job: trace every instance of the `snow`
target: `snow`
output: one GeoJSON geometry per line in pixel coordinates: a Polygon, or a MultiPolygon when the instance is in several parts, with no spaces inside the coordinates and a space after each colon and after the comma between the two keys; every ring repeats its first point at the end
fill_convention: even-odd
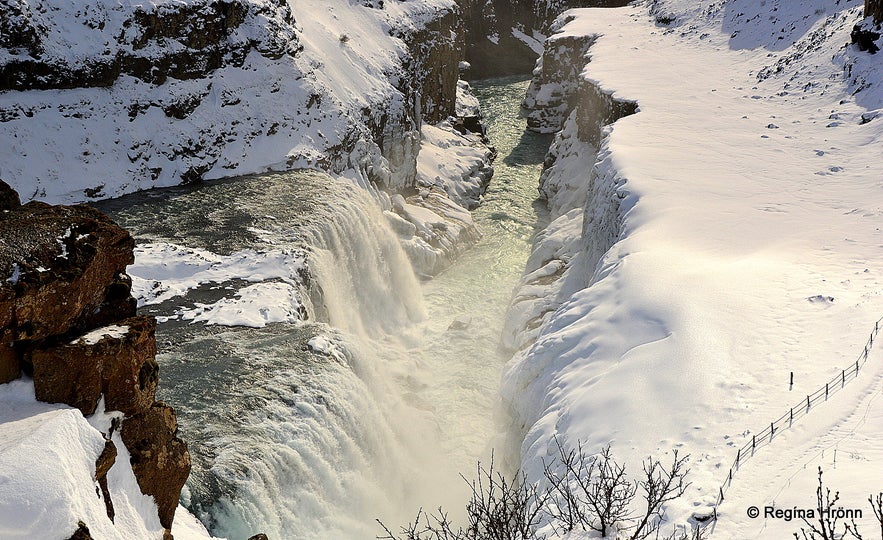
{"type": "MultiPolygon", "coordinates": [[[[480,104],[477,98],[472,92],[471,87],[467,81],[458,80],[456,92],[456,116],[461,117],[476,117],[481,115],[480,104]]],[[[467,62],[461,62],[461,64],[466,64],[466,69],[470,68],[467,62]]],[[[427,141],[425,132],[423,135],[423,142],[427,141]]]]}
{"type": "MultiPolygon", "coordinates": [[[[116,515],[112,523],[107,516],[104,501],[98,495],[98,485],[94,478],[96,460],[104,448],[106,438],[94,425],[109,425],[109,419],[119,414],[104,413],[102,404],[97,413],[87,420],[78,410],[62,405],[45,404],[35,400],[32,380],[20,379],[0,386],[0,518],[0,537],[11,540],[55,540],[68,537],[74,532],[79,521],[85,522],[94,538],[106,540],[141,538],[161,538],[163,533],[152,498],[141,494],[131,469],[128,454],[117,433],[112,437],[119,453],[108,475],[108,483],[116,515]]],[[[176,538],[191,540],[212,538],[195,524],[196,520],[182,507],[177,509],[174,533],[176,538]]]]}
{"type": "Polygon", "coordinates": [[[284,322],[292,323],[302,319],[300,313],[304,308],[301,302],[298,289],[290,284],[277,282],[264,282],[245,287],[238,291],[233,299],[226,298],[209,305],[197,303],[195,308],[182,310],[178,312],[181,319],[196,322],[203,322],[208,325],[241,326],[257,328],[264,327],[269,323],[284,322]]]}
{"type": "Polygon", "coordinates": [[[18,263],[14,263],[12,272],[10,276],[6,281],[13,285],[17,284],[21,277],[22,272],[20,267],[18,263]]]}
{"type": "Polygon", "coordinates": [[[106,338],[117,339],[124,337],[129,331],[129,326],[110,325],[92,331],[72,341],[71,344],[75,344],[80,343],[88,345],[94,345],[106,338]]]}
{"type": "Polygon", "coordinates": [[[299,251],[281,250],[257,251],[249,249],[238,251],[224,256],[207,250],[163,242],[140,244],[135,249],[135,263],[127,270],[132,279],[132,293],[138,300],[138,306],[157,304],[188,294],[187,292],[207,283],[221,284],[237,279],[259,284],[266,281],[282,281],[279,285],[265,284],[259,287],[251,287],[248,292],[242,292],[242,298],[254,297],[246,301],[252,303],[272,290],[277,292],[286,291],[286,303],[291,306],[300,305],[296,295],[291,297],[300,281],[297,273],[304,268],[306,254],[299,251]]]}
{"type": "MultiPolygon", "coordinates": [[[[504,375],[504,394],[516,413],[515,426],[523,429],[522,462],[530,478],[540,478],[542,459],[553,455],[552,435],[585,442],[593,450],[612,442],[614,453],[636,471],[645,455],[690,454],[691,485],[683,500],[671,504],[666,515],[674,524],[711,511],[739,447],[854,361],[883,311],[883,260],[879,257],[883,123],[865,120],[883,107],[880,59],[846,45],[853,25],[861,20],[861,2],[779,2],[662,0],[624,8],[572,10],[563,35],[597,35],[583,77],[618,99],[637,101],[640,112],[617,121],[606,133],[590,176],[579,151],[555,163],[582,177],[587,202],[580,218],[567,213],[573,183],[556,188],[549,198],[557,221],[538,243],[539,254],[522,289],[559,271],[548,263],[565,261],[569,285],[555,285],[555,304],[529,308],[516,302],[510,321],[510,345],[533,344],[517,352],[504,375]],[[533,331],[518,310],[543,317],[533,331]]],[[[866,495],[880,491],[883,457],[879,408],[883,351],[875,344],[864,373],[741,465],[720,508],[714,539],[786,538],[799,529],[797,522],[747,517],[748,506],[813,507],[817,465],[824,467],[826,484],[841,492],[843,506],[865,509],[865,530],[871,530],[866,495]]]]}
{"type": "MultiPolygon", "coordinates": [[[[448,122],[443,122],[435,126],[427,124],[421,128],[421,146],[417,166],[417,186],[436,186],[444,190],[453,201],[464,208],[471,208],[478,204],[486,184],[491,152],[482,142],[478,136],[473,134],[464,135],[455,130],[448,122]]],[[[477,99],[469,94],[462,95],[458,88],[458,111],[479,113],[477,99]]]]}
{"type": "MultiPolygon", "coordinates": [[[[194,80],[171,79],[158,86],[123,74],[111,87],[0,92],[2,166],[0,175],[21,193],[23,201],[37,199],[52,203],[70,203],[117,196],[143,189],[180,184],[181,175],[194,168],[204,170],[206,179],[293,168],[333,168],[336,172],[369,164],[394,185],[402,185],[413,169],[393,170],[372,140],[363,118],[364,109],[390,112],[391,125],[405,109],[405,96],[394,86],[408,49],[397,35],[423,27],[440,13],[454,9],[453,0],[421,0],[417,2],[387,2],[381,10],[345,1],[301,0],[280,6],[267,0],[249,0],[247,20],[226,39],[229,46],[271,47],[286,39],[289,47],[302,46],[302,51],[277,58],[265,57],[252,48],[241,66],[228,65],[194,80]],[[342,163],[328,163],[327,149],[344,146],[351,137],[361,138],[351,155],[340,156],[342,163]],[[188,104],[194,107],[180,119],[173,108],[188,104]],[[282,10],[289,6],[297,23],[285,22],[282,10]]],[[[183,45],[172,39],[163,40],[163,51],[151,40],[145,48],[134,48],[124,26],[134,10],[160,11],[166,6],[181,6],[178,1],[71,3],[65,0],[41,0],[23,5],[41,34],[45,60],[71,66],[102,62],[121,54],[152,59],[183,45]]],[[[416,126],[404,125],[403,136],[416,131],[416,126]]],[[[0,63],[13,59],[4,49],[0,63]]]]}
{"type": "Polygon", "coordinates": [[[525,33],[517,28],[514,27],[510,30],[513,36],[524,43],[535,53],[539,56],[543,54],[543,41],[545,40],[545,36],[543,36],[537,32],[534,32],[534,35],[529,35],[525,33]]]}

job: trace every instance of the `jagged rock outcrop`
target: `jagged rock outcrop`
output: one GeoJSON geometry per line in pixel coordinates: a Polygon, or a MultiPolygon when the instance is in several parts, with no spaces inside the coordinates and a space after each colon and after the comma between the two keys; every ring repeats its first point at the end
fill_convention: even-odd
{"type": "Polygon", "coordinates": [[[533,78],[524,101],[524,106],[531,110],[528,119],[528,128],[543,133],[553,133],[561,129],[564,121],[576,105],[581,79],[579,75],[586,62],[586,54],[596,38],[595,36],[581,36],[553,35],[547,39],[543,55],[533,72],[533,78]]]}
{"type": "MultiPolygon", "coordinates": [[[[590,36],[553,35],[547,40],[546,50],[535,71],[523,105],[531,111],[528,116],[528,128],[541,133],[553,133],[562,129],[564,122],[574,109],[579,109],[577,116],[580,139],[596,146],[600,143],[600,128],[636,111],[638,106],[633,102],[614,99],[595,85],[582,77],[581,73],[587,61],[586,56],[596,37],[590,36]]],[[[550,165],[548,157],[544,167],[550,165]]]]}
{"type": "Polygon", "coordinates": [[[84,522],[80,521],[77,525],[77,528],[68,540],[93,540],[93,538],[88,527],[84,522]]]}
{"type": "MultiPolygon", "coordinates": [[[[7,208],[0,212],[0,384],[18,377],[23,369],[32,374],[36,397],[42,401],[67,403],[87,415],[94,412],[102,395],[106,410],[123,412],[121,437],[130,453],[132,469],[143,493],[153,496],[159,508],[159,518],[168,539],[179,496],[191,468],[187,445],[177,437],[176,415],[171,407],[155,401],[159,367],[156,362],[155,319],[135,316],[136,304],[130,293],[131,281],[125,274],[126,266],[134,261],[134,242],[129,233],[98,211],[84,206],[52,206],[35,201],[16,208],[17,194],[0,180],[0,193],[7,208]]],[[[118,455],[108,431],[106,444],[95,464],[95,474],[110,520],[115,516],[107,476],[118,455]]],[[[81,522],[71,538],[86,539],[91,537],[87,526],[81,522]]]]}
{"type": "Polygon", "coordinates": [[[95,479],[99,484],[105,504],[108,517],[113,521],[115,513],[109,490],[107,479],[107,475],[111,468],[115,463],[118,452],[115,445],[111,440],[107,440],[104,449],[96,461],[96,468],[95,479]]]}
{"type": "Polygon", "coordinates": [[[98,211],[84,206],[50,206],[36,201],[16,209],[0,214],[0,238],[3,242],[0,252],[0,273],[4,278],[0,285],[0,324],[3,330],[0,336],[0,383],[16,378],[21,366],[29,367],[31,352],[52,337],[69,336],[106,324],[109,317],[133,316],[136,307],[128,292],[128,282],[120,276],[133,261],[134,241],[129,234],[98,211]]]}
{"type": "Polygon", "coordinates": [[[877,53],[880,49],[877,43],[881,36],[881,26],[879,22],[876,25],[868,24],[867,20],[854,26],[850,36],[851,38],[851,43],[858,46],[859,50],[869,52],[871,55],[877,53]]]}
{"type": "Polygon", "coordinates": [[[120,411],[128,416],[144,412],[154,403],[159,369],[155,360],[156,350],[155,335],[156,321],[149,317],[133,317],[93,331],[68,343],[35,350],[31,355],[36,395],[39,400],[47,402],[63,402],[78,408],[86,415],[93,413],[100,397],[104,394],[106,410],[120,411]]]}
{"type": "Polygon", "coordinates": [[[174,409],[161,402],[156,402],[146,411],[127,418],[122,422],[121,437],[130,453],[132,468],[142,492],[154,497],[158,507],[160,522],[167,530],[171,528],[180,493],[190,472],[191,462],[186,443],[177,437],[177,421],[174,409]]]}

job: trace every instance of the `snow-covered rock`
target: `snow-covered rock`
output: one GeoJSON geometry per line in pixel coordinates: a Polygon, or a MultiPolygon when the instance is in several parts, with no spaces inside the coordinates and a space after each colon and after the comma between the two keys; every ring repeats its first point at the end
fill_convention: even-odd
{"type": "MultiPolygon", "coordinates": [[[[537,242],[538,254],[522,287],[542,303],[549,292],[547,279],[562,279],[559,250],[569,257],[570,290],[532,313],[545,313],[536,321],[518,312],[528,303],[516,302],[510,316],[516,353],[504,376],[504,391],[523,433],[522,462],[529,478],[541,478],[543,461],[556,453],[552,437],[583,442],[591,452],[609,443],[633,471],[645,455],[690,454],[690,486],[684,498],[670,504],[665,516],[669,525],[712,513],[722,489],[727,491],[713,536],[721,539],[785,538],[800,528],[793,521],[749,518],[747,507],[814,508],[817,465],[824,467],[826,483],[840,492],[842,506],[866,510],[866,495],[879,491],[879,477],[881,424],[870,421],[883,387],[876,367],[869,368],[832,397],[735,469],[732,483],[725,482],[739,447],[854,362],[883,311],[877,217],[883,203],[878,187],[883,167],[875,152],[883,146],[883,125],[875,118],[883,103],[880,58],[849,44],[852,27],[862,21],[862,2],[710,1],[660,0],[620,9],[571,10],[553,43],[593,37],[580,77],[615,101],[638,103],[637,114],[622,118],[605,131],[591,175],[584,154],[567,151],[565,140],[574,127],[568,119],[543,187],[559,216],[537,242]],[[555,179],[554,167],[572,174],[581,168],[586,202],[581,223],[565,211],[578,182],[555,179]],[[806,302],[815,296],[836,298],[836,302],[806,302]]],[[[870,357],[883,355],[876,344],[870,357]]]]}
{"type": "Polygon", "coordinates": [[[262,0],[109,3],[103,0],[76,4],[55,0],[6,4],[8,25],[0,42],[0,142],[3,163],[0,174],[27,199],[72,202],[111,197],[141,189],[276,169],[313,168],[336,172],[355,170],[359,181],[397,189],[414,184],[421,117],[442,119],[454,111],[459,41],[451,31],[455,21],[453,0],[388,1],[381,9],[343,1],[274,2],[262,0]]]}

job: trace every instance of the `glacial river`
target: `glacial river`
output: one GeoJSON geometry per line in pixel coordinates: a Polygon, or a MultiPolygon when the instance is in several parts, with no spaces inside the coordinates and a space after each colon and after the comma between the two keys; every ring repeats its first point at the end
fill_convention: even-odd
{"type": "Polygon", "coordinates": [[[494,176],[483,203],[472,215],[484,235],[481,241],[439,276],[420,284],[414,276],[376,204],[359,189],[317,172],[278,173],[136,194],[99,205],[138,239],[140,253],[132,274],[150,270],[171,278],[177,286],[137,282],[143,293],[166,299],[140,309],[159,318],[160,398],[177,407],[181,437],[190,443],[193,471],[181,499],[216,535],[239,539],[264,531],[273,539],[370,539],[382,532],[374,521],[378,517],[394,529],[413,517],[419,507],[446,506],[456,518],[468,491],[459,473],[470,476],[478,460],[487,461],[492,451],[504,467],[513,460],[506,443],[508,420],[499,400],[499,378],[509,354],[499,346],[505,311],[528,256],[532,237],[547,220],[544,204],[536,201],[536,185],[550,138],[529,132],[518,108],[529,81],[522,77],[482,81],[474,85],[486,117],[491,141],[499,151],[494,176]],[[293,313],[300,309],[311,315],[311,322],[272,322],[260,328],[197,323],[219,305],[253,312],[273,319],[274,312],[247,304],[248,295],[259,289],[293,313]],[[312,300],[295,306],[295,284],[307,265],[312,283],[312,300]]]}

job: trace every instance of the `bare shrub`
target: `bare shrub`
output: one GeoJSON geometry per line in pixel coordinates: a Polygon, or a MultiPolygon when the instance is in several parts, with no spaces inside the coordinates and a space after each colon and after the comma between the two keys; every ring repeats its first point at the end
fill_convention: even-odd
{"type": "MultiPolygon", "coordinates": [[[[819,466],[818,473],[818,486],[816,490],[816,506],[814,514],[814,522],[802,517],[805,526],[798,532],[794,532],[795,540],[837,540],[849,538],[860,540],[865,540],[854,518],[848,523],[842,522],[842,533],[837,533],[837,525],[841,515],[836,505],[839,500],[839,491],[832,493],[830,488],[825,486],[823,480],[823,470],[819,466]]],[[[880,528],[880,536],[883,540],[883,491],[875,495],[869,495],[868,500],[880,528]]]]}
{"type": "Polygon", "coordinates": [[[489,468],[478,464],[476,480],[466,480],[471,489],[471,496],[466,505],[467,525],[455,528],[442,508],[431,515],[419,509],[415,520],[394,533],[384,524],[378,520],[386,535],[378,538],[386,540],[544,540],[546,536],[538,534],[542,525],[548,524],[556,538],[575,530],[596,531],[603,538],[623,540],[701,540],[707,535],[704,528],[683,529],[661,537],[660,528],[663,521],[665,504],[683,495],[689,485],[685,480],[687,473],[687,457],[679,457],[676,451],[670,464],[666,466],[658,459],[649,456],[643,463],[643,474],[635,481],[627,476],[625,467],[613,458],[610,445],[596,455],[589,455],[580,442],[575,448],[569,448],[556,438],[557,457],[543,464],[545,487],[525,482],[523,474],[518,474],[511,480],[496,470],[492,459],[489,468]]]}

